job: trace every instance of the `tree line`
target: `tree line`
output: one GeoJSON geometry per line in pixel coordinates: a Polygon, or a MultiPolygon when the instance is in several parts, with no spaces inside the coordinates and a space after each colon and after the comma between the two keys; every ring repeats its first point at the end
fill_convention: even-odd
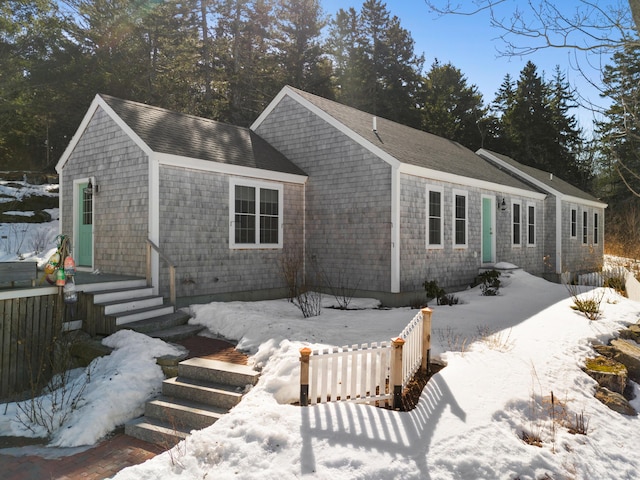
{"type": "MultiPolygon", "coordinates": [[[[483,147],[505,154],[523,163],[548,171],[586,190],[607,191],[605,169],[596,159],[611,154],[588,143],[572,111],[577,105],[575,94],[559,66],[548,76],[529,61],[516,79],[506,75],[494,98],[487,103],[475,85],[453,64],[436,61],[426,68],[423,54],[417,54],[412,36],[381,0],[365,0],[359,8],[340,9],[332,18],[324,14],[319,0],[5,0],[0,6],[0,164],[6,167],[30,165],[34,168],[50,168],[62,154],[96,93],[102,93],[243,126],[249,125],[276,94],[286,84],[458,142],[474,150],[483,147]]],[[[612,110],[609,121],[598,126],[599,135],[610,135],[621,114],[612,110]]],[[[623,82],[615,76],[617,67],[612,65],[611,82],[623,82]]]]}

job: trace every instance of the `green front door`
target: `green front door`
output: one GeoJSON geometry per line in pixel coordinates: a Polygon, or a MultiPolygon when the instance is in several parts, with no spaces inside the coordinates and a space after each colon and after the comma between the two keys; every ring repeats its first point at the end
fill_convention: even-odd
{"type": "Polygon", "coordinates": [[[493,198],[482,197],[482,263],[493,263],[493,212],[493,198]]]}
{"type": "Polygon", "coordinates": [[[87,266],[91,267],[93,264],[93,195],[85,191],[89,183],[83,183],[77,185],[78,211],[78,215],[77,219],[78,231],[77,244],[75,249],[76,261],[78,266],[87,266]]]}

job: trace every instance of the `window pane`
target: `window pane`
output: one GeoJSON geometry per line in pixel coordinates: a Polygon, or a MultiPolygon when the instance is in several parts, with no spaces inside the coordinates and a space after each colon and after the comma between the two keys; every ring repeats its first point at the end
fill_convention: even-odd
{"type": "Polygon", "coordinates": [[[521,241],[520,237],[521,233],[521,215],[520,208],[521,208],[520,204],[513,204],[513,243],[516,245],[520,245],[521,241]]]}
{"type": "Polygon", "coordinates": [[[528,209],[528,243],[531,245],[535,244],[535,209],[533,206],[529,206],[528,209]]]}
{"type": "Polygon", "coordinates": [[[583,212],[583,243],[587,243],[588,229],[588,214],[585,210],[585,212],[583,212]]]}
{"type": "Polygon", "coordinates": [[[255,243],[256,239],[255,228],[255,187],[235,186],[235,242],[239,244],[246,243],[255,243]]]}
{"type": "Polygon", "coordinates": [[[278,229],[279,221],[278,216],[279,212],[278,195],[278,191],[270,189],[260,189],[260,243],[271,244],[278,243],[278,229]]]}
{"type": "Polygon", "coordinates": [[[429,235],[428,233],[429,240],[429,244],[436,245],[441,245],[441,192],[435,191],[429,191],[429,235]]]}
{"type": "Polygon", "coordinates": [[[596,213],[594,213],[594,229],[593,234],[594,236],[593,243],[596,244],[598,243],[598,214],[596,213]]]}
{"type": "Polygon", "coordinates": [[[466,197],[462,195],[455,195],[455,245],[466,245],[466,197]]]}
{"type": "Polygon", "coordinates": [[[92,201],[93,195],[86,192],[86,188],[83,191],[83,208],[82,223],[85,225],[92,225],[92,201]]]}
{"type": "Polygon", "coordinates": [[[571,211],[571,237],[576,237],[577,235],[577,210],[573,209],[571,211]]]}

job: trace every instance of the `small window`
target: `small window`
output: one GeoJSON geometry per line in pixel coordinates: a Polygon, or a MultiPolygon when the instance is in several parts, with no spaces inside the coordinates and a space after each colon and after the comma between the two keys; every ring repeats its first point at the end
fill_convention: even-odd
{"type": "Polygon", "coordinates": [[[570,230],[570,234],[571,238],[576,238],[577,236],[577,210],[574,208],[572,208],[571,211],[570,230]]]}
{"type": "Polygon", "coordinates": [[[232,227],[230,231],[230,244],[232,248],[273,247],[282,247],[281,225],[282,211],[282,185],[271,185],[248,182],[241,182],[234,178],[230,182],[230,220],[232,227]]]}
{"type": "Polygon", "coordinates": [[[583,226],[582,231],[583,229],[582,238],[582,243],[587,245],[588,241],[588,213],[587,211],[583,211],[583,226]]]}
{"type": "Polygon", "coordinates": [[[535,209],[535,205],[527,205],[527,245],[531,246],[535,245],[536,241],[536,234],[535,209]]]}
{"type": "Polygon", "coordinates": [[[512,203],[512,245],[521,245],[521,231],[522,225],[521,216],[521,204],[516,202],[512,203]]]}
{"type": "Polygon", "coordinates": [[[93,209],[92,203],[93,195],[87,191],[88,187],[83,189],[83,196],[82,203],[83,201],[82,210],[82,225],[92,225],[93,209]]]}
{"type": "Polygon", "coordinates": [[[453,191],[454,203],[454,246],[460,247],[467,245],[467,203],[467,192],[459,192],[453,191]]]}
{"type": "Polygon", "coordinates": [[[443,246],[442,237],[443,232],[442,231],[443,218],[442,214],[443,208],[442,201],[443,193],[442,189],[428,189],[427,192],[427,247],[433,248],[443,246]]]}
{"type": "Polygon", "coordinates": [[[593,232],[593,242],[594,244],[598,244],[599,240],[599,233],[598,228],[599,230],[598,219],[598,213],[594,213],[593,232]]]}

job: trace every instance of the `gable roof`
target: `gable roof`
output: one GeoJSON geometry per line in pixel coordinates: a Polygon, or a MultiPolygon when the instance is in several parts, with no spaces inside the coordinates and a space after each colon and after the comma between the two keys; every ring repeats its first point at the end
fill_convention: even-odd
{"type": "MultiPolygon", "coordinates": [[[[115,114],[150,151],[154,152],[230,165],[304,176],[306,174],[271,145],[250,129],[231,125],[200,117],[176,112],[140,103],[101,94],[96,97],[85,119],[94,113],[98,106],[102,107],[111,115],[115,114]]],[[[70,148],[77,143],[80,135],[77,134],[58,164],[60,168],[71,153],[70,148]]],[[[83,130],[88,122],[84,121],[79,130],[83,130]]]]}
{"type": "Polygon", "coordinates": [[[282,96],[288,95],[295,100],[308,106],[314,107],[338,124],[346,134],[354,134],[378,152],[382,152],[390,163],[394,161],[405,166],[416,167],[489,183],[495,186],[504,186],[539,193],[539,189],[516,178],[512,175],[498,168],[484,158],[458,143],[420,130],[415,129],[309,93],[287,85],[251,127],[256,128],[280,100],[282,96]],[[372,130],[375,117],[376,131],[372,130]]]}
{"type": "Polygon", "coordinates": [[[606,207],[607,205],[592,195],[572,185],[558,177],[548,172],[526,165],[520,163],[508,156],[485,149],[481,149],[476,153],[503,168],[506,168],[517,173],[524,174],[526,179],[536,184],[541,188],[557,196],[563,197],[567,200],[575,200],[606,207]]]}

